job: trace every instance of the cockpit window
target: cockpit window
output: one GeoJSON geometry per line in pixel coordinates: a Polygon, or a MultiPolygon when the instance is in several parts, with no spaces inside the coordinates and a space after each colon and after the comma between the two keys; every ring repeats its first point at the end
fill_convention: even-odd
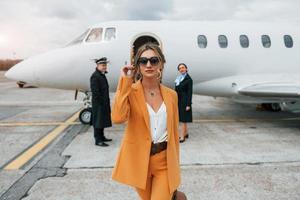
{"type": "Polygon", "coordinates": [[[111,40],[116,39],[116,28],[106,28],[104,40],[106,41],[110,41],[111,40]]]}
{"type": "Polygon", "coordinates": [[[67,45],[68,46],[74,45],[82,42],[87,34],[89,30],[90,29],[87,30],[82,34],[67,45]]]}
{"type": "Polygon", "coordinates": [[[91,30],[86,40],[86,42],[100,42],[102,40],[103,28],[95,28],[91,30]]]}

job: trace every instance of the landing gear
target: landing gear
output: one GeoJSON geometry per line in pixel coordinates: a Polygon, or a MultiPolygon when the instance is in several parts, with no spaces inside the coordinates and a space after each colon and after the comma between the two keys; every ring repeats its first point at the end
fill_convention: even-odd
{"type": "Polygon", "coordinates": [[[18,81],[17,84],[19,88],[23,88],[26,83],[27,82],[22,81],[18,81]]]}
{"type": "Polygon", "coordinates": [[[278,103],[272,103],[271,106],[272,111],[277,112],[281,111],[282,110],[280,104],[278,103]]]}
{"type": "Polygon", "coordinates": [[[84,108],[79,114],[79,119],[82,124],[90,124],[92,116],[91,99],[91,93],[89,92],[84,92],[85,94],[85,96],[83,100],[84,102],[84,108]]]}
{"type": "Polygon", "coordinates": [[[279,103],[263,103],[263,105],[262,103],[260,107],[261,109],[259,110],[265,110],[269,111],[278,112],[282,110],[282,109],[279,103]]]}
{"type": "Polygon", "coordinates": [[[82,124],[90,124],[91,119],[92,109],[90,108],[84,108],[79,114],[79,119],[82,124]]]}

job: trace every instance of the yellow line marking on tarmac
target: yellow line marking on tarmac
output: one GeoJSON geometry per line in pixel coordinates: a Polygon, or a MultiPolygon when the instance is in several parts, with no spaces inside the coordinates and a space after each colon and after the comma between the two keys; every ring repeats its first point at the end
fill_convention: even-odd
{"type": "Polygon", "coordinates": [[[79,122],[68,122],[70,123],[66,122],[3,122],[1,123],[0,121],[0,127],[15,126],[52,126],[65,125],[69,125],[82,124],[79,122]]]}
{"type": "Polygon", "coordinates": [[[15,170],[19,169],[23,166],[36,155],[41,151],[51,142],[58,136],[72,123],[78,118],[79,112],[77,112],[67,120],[65,121],[67,122],[63,123],[57,127],[52,131],[49,133],[38,142],[34,145],[24,152],[19,156],[11,162],[4,167],[5,170],[15,170]]]}

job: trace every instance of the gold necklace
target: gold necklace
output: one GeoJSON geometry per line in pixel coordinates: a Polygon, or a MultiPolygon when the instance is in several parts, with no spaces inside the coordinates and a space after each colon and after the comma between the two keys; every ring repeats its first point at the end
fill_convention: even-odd
{"type": "Polygon", "coordinates": [[[152,90],[153,91],[151,91],[147,89],[146,92],[146,93],[150,94],[151,97],[154,97],[156,93],[152,90]]]}

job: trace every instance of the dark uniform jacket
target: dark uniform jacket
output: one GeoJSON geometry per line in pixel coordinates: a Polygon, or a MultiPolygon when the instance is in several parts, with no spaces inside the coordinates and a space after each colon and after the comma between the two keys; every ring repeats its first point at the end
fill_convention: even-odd
{"type": "Polygon", "coordinates": [[[90,86],[92,93],[92,113],[91,124],[96,128],[103,128],[110,127],[112,126],[111,119],[111,111],[110,104],[109,91],[109,87],[108,82],[105,75],[96,68],[95,72],[94,72],[90,78],[90,86]]]}
{"type": "Polygon", "coordinates": [[[192,122],[192,101],[193,85],[193,81],[189,75],[190,74],[186,74],[185,78],[182,80],[178,86],[175,86],[175,89],[177,93],[178,97],[178,103],[179,117],[179,121],[182,122],[192,122]],[[191,110],[187,111],[186,112],[186,107],[189,106],[191,110]]]}

